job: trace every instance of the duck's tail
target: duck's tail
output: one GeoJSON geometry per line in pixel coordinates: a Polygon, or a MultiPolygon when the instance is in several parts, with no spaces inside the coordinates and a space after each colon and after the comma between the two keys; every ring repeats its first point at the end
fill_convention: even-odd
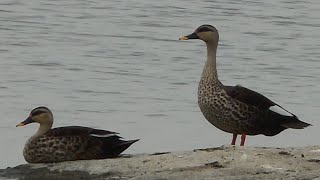
{"type": "Polygon", "coordinates": [[[298,117],[293,114],[287,115],[283,115],[276,112],[272,112],[271,114],[272,118],[273,119],[277,121],[277,122],[281,124],[279,125],[285,128],[302,129],[311,125],[311,124],[304,122],[298,119],[298,117]]]}
{"type": "Polygon", "coordinates": [[[305,127],[311,126],[311,124],[304,122],[300,120],[295,116],[284,116],[280,119],[284,122],[281,123],[281,127],[282,126],[286,128],[301,129],[307,128],[305,127]]]}
{"type": "Polygon", "coordinates": [[[128,141],[123,140],[119,140],[119,143],[115,144],[112,148],[113,149],[113,153],[116,157],[117,156],[127,149],[129,147],[134,143],[140,140],[138,139],[134,139],[136,140],[126,140],[128,141]]]}
{"type": "Polygon", "coordinates": [[[302,129],[311,125],[311,124],[304,122],[298,119],[298,117],[292,113],[280,106],[281,105],[276,104],[276,105],[270,107],[269,109],[271,113],[272,119],[276,120],[275,122],[281,123],[279,125],[285,128],[302,129]]]}
{"type": "Polygon", "coordinates": [[[114,136],[106,137],[105,136],[102,140],[101,138],[103,144],[102,144],[101,148],[102,150],[102,154],[103,158],[113,158],[118,156],[129,147],[134,143],[138,141],[140,139],[132,140],[123,140],[122,137],[115,135],[114,136]]]}

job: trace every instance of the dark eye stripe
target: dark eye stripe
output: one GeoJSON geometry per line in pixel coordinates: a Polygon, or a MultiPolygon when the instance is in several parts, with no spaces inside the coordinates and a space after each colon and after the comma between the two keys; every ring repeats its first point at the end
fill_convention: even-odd
{"type": "Polygon", "coordinates": [[[213,31],[213,30],[207,27],[202,27],[198,29],[198,32],[204,32],[209,31],[213,31]]]}
{"type": "Polygon", "coordinates": [[[32,116],[34,116],[44,113],[45,113],[47,112],[40,110],[36,110],[38,111],[32,112],[32,116]]]}
{"type": "Polygon", "coordinates": [[[204,25],[200,25],[202,26],[198,27],[196,31],[195,30],[196,33],[201,32],[218,32],[216,28],[215,27],[211,25],[206,24],[204,25]]]}
{"type": "Polygon", "coordinates": [[[39,106],[41,107],[38,107],[34,109],[31,111],[31,115],[34,116],[44,113],[51,113],[51,112],[48,108],[44,106],[39,106]]]}

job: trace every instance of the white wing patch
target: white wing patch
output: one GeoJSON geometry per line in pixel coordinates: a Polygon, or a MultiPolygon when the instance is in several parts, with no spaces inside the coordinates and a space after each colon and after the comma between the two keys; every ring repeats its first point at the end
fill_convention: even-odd
{"type": "Polygon", "coordinates": [[[284,109],[276,105],[274,106],[272,106],[268,109],[279,114],[286,116],[292,116],[294,115],[290,113],[284,109]]]}
{"type": "Polygon", "coordinates": [[[90,136],[97,137],[105,138],[110,137],[117,136],[117,134],[101,134],[103,135],[99,134],[90,134],[90,136]]]}

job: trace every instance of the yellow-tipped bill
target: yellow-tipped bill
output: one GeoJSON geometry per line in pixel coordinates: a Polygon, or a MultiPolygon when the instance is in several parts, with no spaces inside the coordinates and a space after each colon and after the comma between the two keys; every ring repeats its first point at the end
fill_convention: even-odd
{"type": "Polygon", "coordinates": [[[193,34],[192,32],[192,34],[180,37],[179,40],[184,40],[195,39],[199,39],[198,35],[194,32],[193,34]]]}
{"type": "Polygon", "coordinates": [[[21,122],[15,126],[18,127],[25,126],[25,124],[21,122]]]}
{"type": "Polygon", "coordinates": [[[30,116],[28,118],[22,122],[20,122],[20,123],[15,126],[17,127],[24,126],[31,123],[35,122],[35,120],[34,122],[30,116]]]}
{"type": "Polygon", "coordinates": [[[186,40],[190,39],[186,36],[183,36],[178,39],[180,40],[186,40]]]}

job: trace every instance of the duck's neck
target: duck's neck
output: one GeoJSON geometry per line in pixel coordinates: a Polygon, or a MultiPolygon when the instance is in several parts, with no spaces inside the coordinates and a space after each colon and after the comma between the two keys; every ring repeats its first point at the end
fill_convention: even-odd
{"type": "Polygon", "coordinates": [[[216,57],[217,47],[217,43],[213,42],[208,42],[206,43],[207,47],[207,60],[205,64],[205,66],[202,73],[202,80],[205,80],[206,82],[210,81],[210,83],[216,84],[219,82],[217,73],[216,64],[216,57]]]}
{"type": "Polygon", "coordinates": [[[52,125],[52,123],[47,123],[43,124],[40,124],[40,125],[37,132],[31,137],[33,138],[37,138],[44,134],[46,132],[51,129],[52,125]]]}

